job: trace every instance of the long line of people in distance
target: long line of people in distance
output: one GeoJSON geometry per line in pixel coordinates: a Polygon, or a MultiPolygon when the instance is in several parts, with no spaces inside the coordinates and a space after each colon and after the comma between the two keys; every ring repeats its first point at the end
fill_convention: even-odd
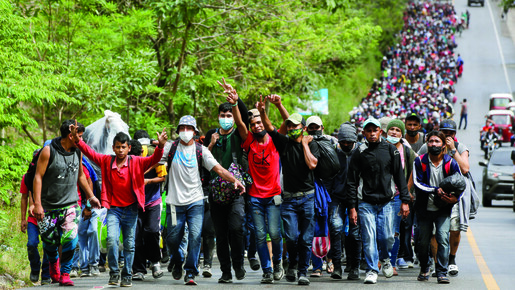
{"type": "Polygon", "coordinates": [[[219,127],[208,131],[202,139],[194,117],[188,115],[181,117],[175,129],[180,138],[169,142],[165,128],[153,141],[146,131],[138,129],[132,139],[125,133],[119,132],[112,141],[113,154],[98,153],[81,139],[86,127],[73,119],[61,124],[60,135],[36,153],[33,172],[27,173],[21,187],[22,231],[27,230],[31,280],[73,286],[72,276],[97,276],[105,267],[105,258],[109,268],[109,285],[132,286],[132,280],[145,280],[148,268],[155,279],[163,277],[161,262],[168,262],[168,270],[175,280],[183,280],[185,285],[197,285],[199,275],[211,278],[213,253],[215,247],[222,274],[218,283],[231,283],[246,278],[244,263],[246,250],[251,269],[263,271],[261,283],[272,284],[284,279],[288,282],[309,286],[311,277],[320,276],[324,255],[332,279],[340,279],[361,280],[360,266],[365,269],[364,284],[376,284],[379,272],[389,279],[400,269],[411,268],[418,261],[420,272],[416,279],[427,282],[434,274],[438,283],[448,283],[459,271],[456,260],[461,231],[465,231],[474,210],[468,160],[468,148],[456,139],[457,125],[452,119],[453,85],[462,74],[464,60],[454,58],[455,39],[452,28],[468,24],[469,16],[457,17],[451,4],[425,3],[408,5],[400,45],[390,50],[381,65],[385,74],[373,86],[371,92],[352,113],[352,120],[342,124],[333,137],[324,135],[323,120],[315,115],[306,120],[299,113],[289,114],[278,95],[273,94],[256,100],[256,108],[248,110],[235,89],[223,80],[219,82],[227,101],[218,107],[219,127]],[[464,175],[468,187],[462,192],[449,192],[440,187],[442,180],[455,175],[464,175]],[[339,169],[330,179],[317,171],[328,158],[328,154],[336,155],[339,169]],[[274,127],[265,110],[267,102],[273,104],[284,120],[279,127],[274,127]],[[105,247],[107,254],[102,262],[102,227],[97,221],[102,209],[105,216],[105,247]],[[38,236],[42,239],[44,254],[42,263],[37,250],[38,236]],[[346,255],[347,271],[342,270],[342,250],[346,255]],[[248,227],[253,247],[246,247],[248,227]],[[328,152],[322,142],[330,142],[333,152],[328,152]],[[326,212],[325,224],[318,218],[326,212]],[[203,247],[203,265],[198,261],[203,247]],[[31,215],[26,221],[27,206],[31,215]],[[314,271],[307,275],[311,263],[314,271]]]}

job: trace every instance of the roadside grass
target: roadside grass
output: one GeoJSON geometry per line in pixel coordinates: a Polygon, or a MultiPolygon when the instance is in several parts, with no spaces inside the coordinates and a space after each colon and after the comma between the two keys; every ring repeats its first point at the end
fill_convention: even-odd
{"type": "Polygon", "coordinates": [[[20,202],[20,198],[18,197],[13,200],[10,206],[4,205],[6,204],[0,206],[0,275],[8,274],[15,279],[14,283],[9,287],[8,285],[6,289],[14,289],[33,285],[33,283],[29,281],[30,269],[26,248],[27,238],[27,234],[20,231],[20,217],[21,215],[19,207],[20,202]]]}

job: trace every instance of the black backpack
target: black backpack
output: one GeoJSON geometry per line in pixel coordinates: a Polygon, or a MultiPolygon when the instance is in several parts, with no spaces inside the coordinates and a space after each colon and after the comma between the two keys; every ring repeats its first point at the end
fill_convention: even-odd
{"type": "MultiPolygon", "coordinates": [[[[33,192],[33,183],[35,175],[35,173],[37,169],[37,163],[44,147],[38,149],[34,152],[32,161],[30,163],[26,173],[25,172],[24,182],[28,190],[31,194],[32,196],[33,192]]],[[[47,165],[47,169],[49,168],[48,167],[53,161],[55,154],[53,146],[51,144],[46,146],[50,146],[50,155],[49,160],[47,165]]]]}
{"type": "Polygon", "coordinates": [[[320,156],[319,155],[317,166],[314,171],[315,177],[319,178],[323,180],[330,180],[338,173],[340,169],[340,165],[338,157],[335,146],[331,140],[324,136],[315,136],[313,141],[318,144],[319,148],[320,156]]]}

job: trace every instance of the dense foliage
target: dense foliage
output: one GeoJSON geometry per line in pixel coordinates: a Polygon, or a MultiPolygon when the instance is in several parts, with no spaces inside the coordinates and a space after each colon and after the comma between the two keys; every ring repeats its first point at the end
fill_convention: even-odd
{"type": "MultiPolygon", "coordinates": [[[[26,143],[41,144],[55,135],[62,120],[74,117],[86,125],[103,116],[103,110],[108,109],[120,113],[132,130],[144,128],[151,132],[163,127],[173,129],[180,115],[191,114],[197,118],[200,129],[205,132],[216,124],[216,108],[225,100],[216,81],[224,77],[235,86],[246,103],[251,106],[261,94],[277,93],[283,97],[286,107],[291,111],[304,106],[306,100],[312,98],[312,92],[322,88],[329,88],[330,115],[323,118],[327,128],[333,129],[348,118],[348,112],[364,94],[379,71],[380,51],[393,42],[394,33],[400,28],[405,0],[321,0],[315,1],[293,0],[278,1],[232,0],[48,0],[40,1],[18,0],[0,0],[0,128],[5,146],[1,146],[0,179],[0,194],[5,201],[9,199],[7,191],[16,192],[19,179],[35,146],[20,145],[26,143]],[[19,156],[19,152],[28,156],[9,163],[5,156],[19,156]]],[[[278,112],[270,112],[276,123],[279,117],[278,112]]]]}

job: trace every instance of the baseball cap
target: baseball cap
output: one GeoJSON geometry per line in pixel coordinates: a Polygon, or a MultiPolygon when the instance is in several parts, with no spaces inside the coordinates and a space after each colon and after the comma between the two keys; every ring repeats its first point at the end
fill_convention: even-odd
{"type": "Polygon", "coordinates": [[[456,132],[457,127],[455,122],[454,121],[449,119],[446,119],[442,121],[439,127],[440,131],[443,130],[453,131],[456,132]]]}
{"type": "Polygon", "coordinates": [[[253,118],[259,116],[260,116],[260,114],[258,110],[256,109],[252,109],[248,111],[249,118],[253,118]]]}
{"type": "Polygon", "coordinates": [[[197,124],[195,118],[190,115],[186,115],[182,117],[181,117],[177,126],[177,132],[179,127],[179,126],[183,125],[192,126],[194,127],[194,130],[198,132],[198,130],[196,126],[197,124]]]}
{"type": "Polygon", "coordinates": [[[294,113],[293,115],[292,113],[286,121],[290,121],[291,122],[295,125],[302,124],[304,127],[306,124],[306,122],[304,118],[298,113],[294,113]]]}
{"type": "Polygon", "coordinates": [[[381,127],[381,126],[380,122],[376,119],[372,117],[368,118],[365,122],[364,120],[363,127],[364,129],[367,125],[372,124],[376,126],[377,127],[381,127]]]}
{"type": "Polygon", "coordinates": [[[312,116],[308,118],[306,122],[306,126],[309,126],[311,124],[315,124],[319,126],[323,126],[323,124],[321,118],[318,116],[312,116]]]}
{"type": "Polygon", "coordinates": [[[414,120],[418,122],[419,123],[421,123],[421,120],[419,116],[415,113],[411,113],[406,116],[405,121],[410,120],[414,120]]]}

